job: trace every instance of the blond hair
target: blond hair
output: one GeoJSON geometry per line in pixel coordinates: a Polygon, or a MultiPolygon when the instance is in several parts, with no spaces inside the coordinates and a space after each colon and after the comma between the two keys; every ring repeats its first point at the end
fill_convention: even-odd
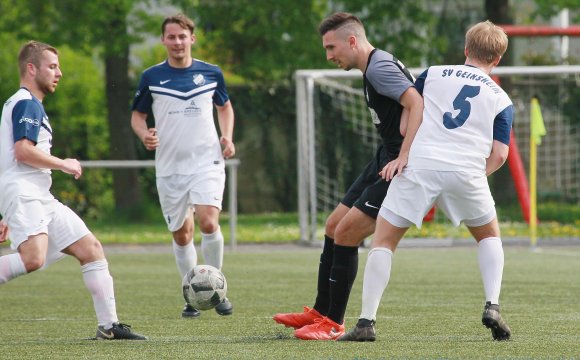
{"type": "Polygon", "coordinates": [[[36,68],[40,68],[43,54],[44,51],[50,51],[57,55],[58,55],[58,51],[52,46],[41,42],[35,41],[29,41],[22,47],[19,53],[18,60],[20,76],[24,76],[26,72],[26,68],[28,63],[33,64],[36,68]]]}
{"type": "Polygon", "coordinates": [[[492,63],[504,54],[507,49],[508,43],[508,37],[502,28],[494,24],[488,20],[488,21],[481,22],[471,27],[467,32],[465,38],[465,47],[468,52],[468,57],[481,62],[488,64],[492,63]]]}

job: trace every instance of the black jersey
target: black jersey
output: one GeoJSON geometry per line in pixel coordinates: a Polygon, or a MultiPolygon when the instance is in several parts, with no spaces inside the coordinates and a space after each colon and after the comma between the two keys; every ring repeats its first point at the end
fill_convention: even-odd
{"type": "Polygon", "coordinates": [[[374,49],[369,56],[366,70],[363,76],[365,98],[374,123],[382,139],[386,151],[390,153],[394,152],[398,153],[403,140],[403,138],[400,133],[400,119],[403,108],[399,101],[401,96],[408,88],[413,86],[414,79],[404,65],[391,54],[385,51],[374,49]]]}

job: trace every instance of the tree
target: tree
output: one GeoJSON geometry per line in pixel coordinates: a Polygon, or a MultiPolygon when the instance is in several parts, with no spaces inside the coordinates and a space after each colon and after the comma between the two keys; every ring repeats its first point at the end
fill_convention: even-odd
{"type": "MultiPolygon", "coordinates": [[[[84,51],[93,54],[97,53],[104,60],[105,68],[105,89],[110,142],[110,159],[131,160],[136,158],[135,137],[132,132],[130,125],[130,116],[129,101],[131,92],[129,86],[129,46],[133,38],[128,35],[128,18],[131,11],[136,4],[141,2],[134,0],[97,0],[85,2],[80,2],[73,0],[50,0],[65,26],[60,26],[54,35],[60,43],[65,43],[84,51]]],[[[137,210],[141,202],[141,190],[139,185],[137,169],[115,169],[113,173],[113,185],[116,208],[123,211],[137,210]]]]}
{"type": "MultiPolygon", "coordinates": [[[[65,45],[91,56],[97,56],[104,61],[106,85],[105,89],[108,125],[110,142],[109,157],[113,159],[136,159],[135,137],[131,131],[129,103],[131,96],[129,77],[129,45],[137,38],[128,34],[129,17],[133,9],[137,9],[140,16],[131,19],[133,28],[139,30],[140,20],[144,23],[150,18],[144,10],[140,11],[138,5],[146,5],[151,2],[144,0],[96,0],[83,2],[74,0],[29,0],[24,2],[16,0],[5,0],[0,3],[0,11],[3,15],[3,22],[0,27],[10,32],[18,38],[33,38],[47,42],[56,46],[65,45]]],[[[137,209],[142,200],[137,169],[113,170],[113,183],[116,208],[122,210],[137,209]]]]}

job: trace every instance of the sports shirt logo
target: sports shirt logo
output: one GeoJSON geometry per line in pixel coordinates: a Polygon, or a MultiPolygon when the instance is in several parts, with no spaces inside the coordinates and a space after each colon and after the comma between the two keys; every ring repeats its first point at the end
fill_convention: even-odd
{"type": "Polygon", "coordinates": [[[371,205],[367,200],[364,205],[368,207],[375,208],[373,209],[378,209],[380,208],[375,206],[371,205]]]}
{"type": "Polygon", "coordinates": [[[40,124],[39,120],[35,119],[28,118],[26,117],[22,117],[19,121],[19,123],[21,123],[25,122],[30,124],[34,126],[39,126],[40,124]]]}
{"type": "Polygon", "coordinates": [[[206,81],[203,75],[201,74],[197,74],[193,75],[193,82],[198,86],[204,85],[206,81]]]}
{"type": "Polygon", "coordinates": [[[167,79],[169,80],[164,80],[160,81],[161,86],[162,85],[167,83],[171,81],[171,79],[167,79]]]}

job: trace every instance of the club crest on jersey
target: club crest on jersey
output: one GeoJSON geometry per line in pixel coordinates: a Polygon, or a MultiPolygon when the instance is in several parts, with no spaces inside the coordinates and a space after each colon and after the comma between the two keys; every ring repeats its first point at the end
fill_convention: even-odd
{"type": "Polygon", "coordinates": [[[201,74],[195,74],[193,77],[193,82],[198,86],[204,85],[206,81],[203,75],[201,74]]]}

